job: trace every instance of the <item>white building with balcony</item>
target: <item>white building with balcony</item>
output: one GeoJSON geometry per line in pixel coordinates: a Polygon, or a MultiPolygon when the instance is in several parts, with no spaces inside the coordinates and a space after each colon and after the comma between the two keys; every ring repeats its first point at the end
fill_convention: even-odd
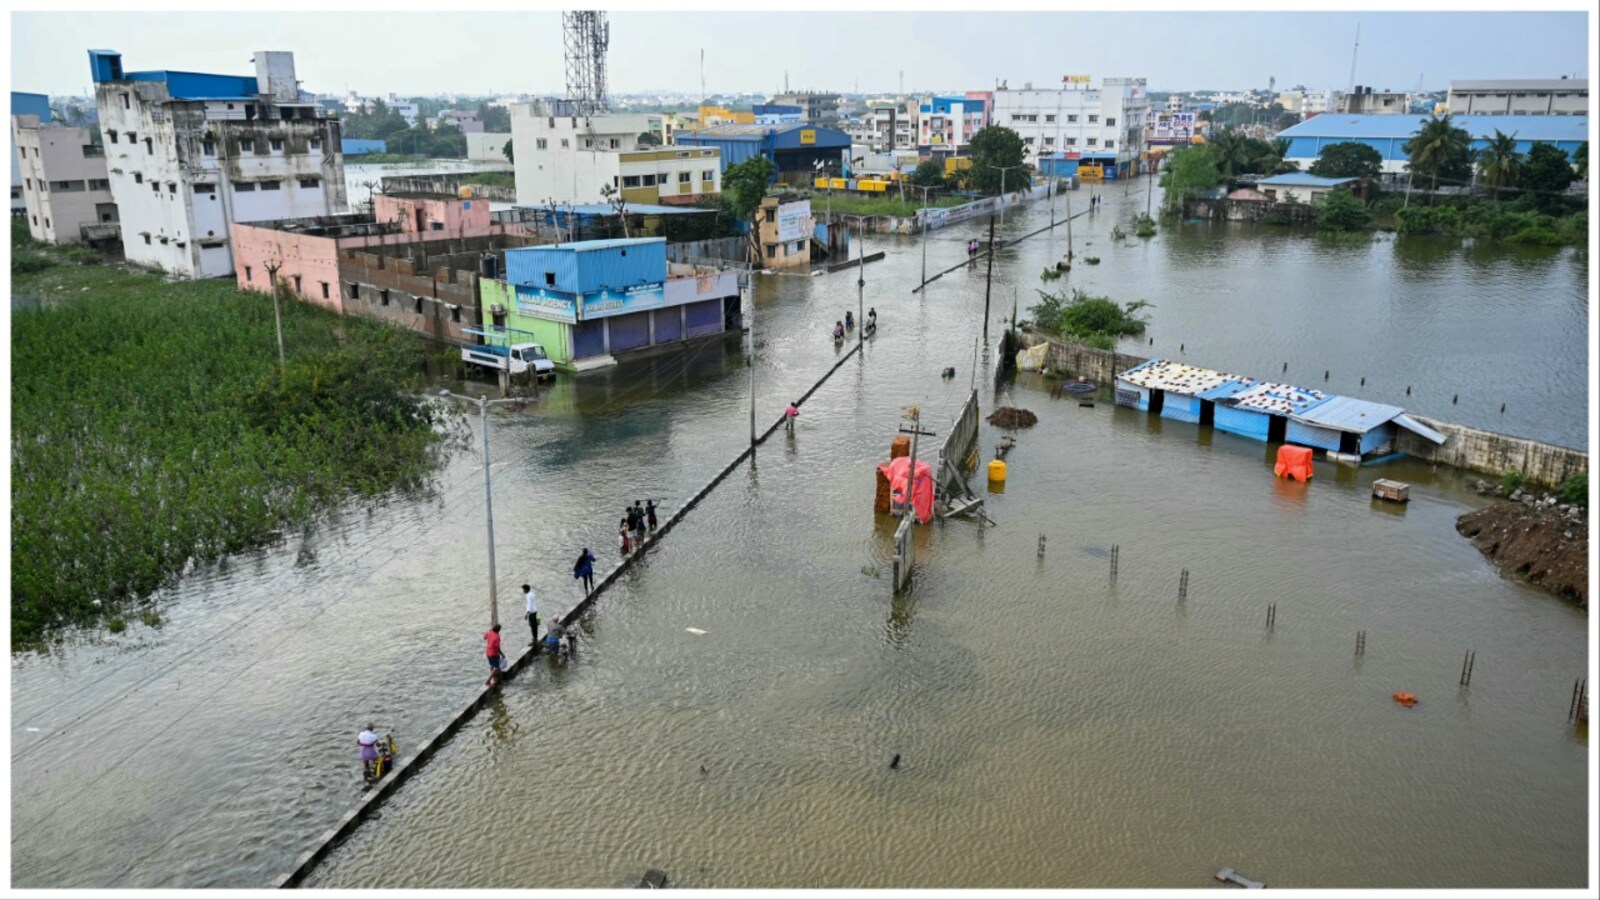
{"type": "Polygon", "coordinates": [[[91,49],[89,56],[104,140],[108,181],[118,208],[125,256],[129,261],[196,278],[232,275],[233,255],[229,242],[230,223],[330,215],[345,212],[346,198],[339,123],[298,87],[291,52],[256,51],[254,77],[171,71],[123,72],[120,53],[91,49]]]}
{"type": "Polygon", "coordinates": [[[12,135],[19,162],[25,209],[30,234],[35,240],[56,244],[95,243],[119,238],[118,209],[110,191],[103,148],[92,143],[88,129],[41,123],[36,115],[20,115],[12,118],[12,135]]]}
{"type": "Polygon", "coordinates": [[[1041,160],[1054,159],[1065,162],[1101,166],[1107,178],[1124,177],[1135,170],[1144,145],[1144,130],[1150,106],[1144,78],[1104,78],[1097,89],[1084,82],[1068,82],[1063,90],[1035,89],[1028,83],[1021,89],[1002,88],[995,90],[993,124],[1016,130],[1024,142],[1027,162],[1039,168],[1041,160]]]}
{"type": "Polygon", "coordinates": [[[583,116],[567,101],[542,101],[511,107],[511,116],[517,203],[536,207],[550,201],[580,204],[604,201],[603,187],[616,188],[627,202],[657,204],[685,204],[720,192],[721,156],[719,149],[664,145],[663,117],[658,114],[583,116]]]}

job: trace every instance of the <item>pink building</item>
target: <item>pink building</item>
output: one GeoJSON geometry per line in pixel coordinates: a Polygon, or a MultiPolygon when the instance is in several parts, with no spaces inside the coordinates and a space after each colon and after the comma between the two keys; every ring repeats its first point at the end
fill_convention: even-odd
{"type": "Polygon", "coordinates": [[[491,222],[488,200],[432,195],[376,195],[373,214],[352,214],[234,224],[232,241],[236,281],[241,289],[265,293],[271,291],[271,269],[276,268],[278,280],[296,296],[335,312],[343,312],[340,284],[340,262],[362,248],[405,248],[423,241],[431,243],[499,235],[523,234],[521,224],[491,222]]]}

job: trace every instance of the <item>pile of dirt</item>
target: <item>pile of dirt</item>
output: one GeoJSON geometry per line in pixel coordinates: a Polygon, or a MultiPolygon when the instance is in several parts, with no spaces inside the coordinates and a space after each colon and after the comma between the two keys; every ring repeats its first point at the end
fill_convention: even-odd
{"type": "Polygon", "coordinates": [[[1507,573],[1517,575],[1551,593],[1575,601],[1586,608],[1588,597],[1588,543],[1587,516],[1581,508],[1557,503],[1555,497],[1535,498],[1529,497],[1505,501],[1459,516],[1456,529],[1507,573]]]}
{"type": "Polygon", "coordinates": [[[1010,429],[1034,426],[1037,422],[1037,416],[1029,410],[1007,407],[1001,407],[993,412],[987,419],[989,423],[998,427],[1010,429]]]}

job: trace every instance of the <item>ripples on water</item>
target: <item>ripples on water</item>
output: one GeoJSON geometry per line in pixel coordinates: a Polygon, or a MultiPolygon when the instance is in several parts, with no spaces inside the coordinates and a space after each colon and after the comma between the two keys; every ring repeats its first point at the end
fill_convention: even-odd
{"type": "MultiPolygon", "coordinates": [[[[685,887],[1201,886],[1224,864],[1282,886],[1569,886],[1583,883],[1586,745],[1562,723],[1571,682],[1584,667],[1585,615],[1499,577],[1451,527],[1478,500],[1422,466],[1352,471],[1323,465],[1309,488],[1275,481],[1264,446],[1110,408],[1050,400],[1031,378],[982,403],[1029,406],[1042,422],[1019,433],[1006,492],[989,496],[993,530],[956,522],[919,529],[916,589],[890,597],[889,527],[871,515],[872,465],[884,455],[901,405],[921,402],[928,428],[944,430],[968,386],[982,273],[958,272],[916,297],[917,246],[903,241],[889,261],[868,266],[868,299],[885,323],[877,340],[804,406],[797,435],[773,438],[601,601],[574,663],[521,677],[318,873],[317,887],[604,887],[656,865],[685,887]],[[1377,473],[1413,481],[1413,503],[1397,514],[1366,498],[1377,473]],[[1471,693],[1455,689],[1462,651],[1480,653],[1471,693]],[[1110,590],[1103,548],[1121,545],[1121,578],[1110,590]],[[1193,572],[1188,603],[1175,603],[1178,570],[1193,572]],[[1412,711],[1387,700],[1403,688],[1424,698],[1412,711]],[[1351,658],[1355,630],[1369,630],[1368,657],[1351,658]],[[1267,602],[1280,604],[1276,632],[1261,629],[1267,602]]],[[[301,540],[198,574],[167,599],[168,625],[13,659],[13,859],[18,886],[258,886],[281,870],[359,794],[352,735],[367,718],[394,729],[404,748],[435,729],[480,681],[485,588],[481,472],[468,452],[442,473],[436,495],[352,512],[301,540]]],[[[1193,228],[1110,249],[1113,190],[1106,211],[1076,234],[1106,260],[1080,282],[1123,299],[1152,299],[1154,351],[1258,375],[1279,355],[1374,388],[1428,380],[1404,345],[1463,379],[1480,379],[1478,356],[1439,336],[1499,346],[1496,288],[1462,289],[1473,278],[1501,284],[1500,302],[1534,306],[1550,366],[1511,375],[1551,439],[1587,406],[1570,325],[1588,314],[1565,255],[1536,267],[1441,251],[1442,284],[1425,281],[1399,246],[1326,250],[1314,241],[1193,228]],[[1216,275],[1223,252],[1249,263],[1216,275]]],[[[747,441],[746,373],[737,350],[716,344],[556,386],[534,411],[493,419],[499,580],[508,635],[520,639],[516,584],[534,581],[550,614],[576,603],[570,560],[585,543],[610,565],[619,507],[639,496],[682,502],[747,441]]],[[[824,329],[855,301],[854,276],[762,278],[758,380],[764,422],[833,362],[824,329]]],[[[1041,235],[998,264],[994,319],[1008,315],[1012,272],[1020,294],[1051,253],[1041,235]]],[[[930,270],[969,237],[956,229],[930,242],[930,270]]],[[[1000,435],[985,425],[979,441],[986,455],[1000,435]]],[[[1457,420],[1491,402],[1463,399],[1457,420]]]]}

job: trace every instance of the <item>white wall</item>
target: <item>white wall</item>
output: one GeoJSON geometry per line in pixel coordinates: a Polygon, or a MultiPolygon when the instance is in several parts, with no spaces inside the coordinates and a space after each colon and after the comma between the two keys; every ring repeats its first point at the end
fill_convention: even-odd
{"type": "Polygon", "coordinates": [[[509,162],[503,151],[505,144],[512,139],[512,135],[508,133],[469,132],[465,134],[467,146],[467,159],[472,160],[509,162]]]}
{"type": "Polygon", "coordinates": [[[23,197],[30,233],[36,240],[61,244],[82,243],[81,225],[99,223],[99,207],[113,202],[109,187],[96,186],[107,179],[105,158],[98,156],[85,156],[84,147],[90,144],[91,136],[87,129],[50,125],[39,126],[36,116],[13,117],[13,143],[17,149],[24,188],[23,197]],[[69,182],[66,188],[51,185],[69,182]]]}
{"type": "Polygon", "coordinates": [[[600,186],[615,183],[619,176],[618,152],[640,149],[637,139],[642,132],[660,131],[660,115],[598,116],[593,118],[538,115],[538,105],[520,104],[511,108],[517,203],[540,204],[551,198],[558,202],[588,203],[601,201],[600,186]]]}
{"type": "Polygon", "coordinates": [[[994,124],[1010,128],[1023,137],[1032,163],[1043,152],[1114,153],[1119,161],[1137,157],[1141,151],[1143,126],[1149,104],[1143,89],[1143,80],[1107,79],[1101,90],[998,90],[994,92],[995,104],[994,124]],[[1105,125],[1108,118],[1116,121],[1114,125],[1105,125]],[[1107,150],[1106,141],[1114,145],[1107,150]]]}

